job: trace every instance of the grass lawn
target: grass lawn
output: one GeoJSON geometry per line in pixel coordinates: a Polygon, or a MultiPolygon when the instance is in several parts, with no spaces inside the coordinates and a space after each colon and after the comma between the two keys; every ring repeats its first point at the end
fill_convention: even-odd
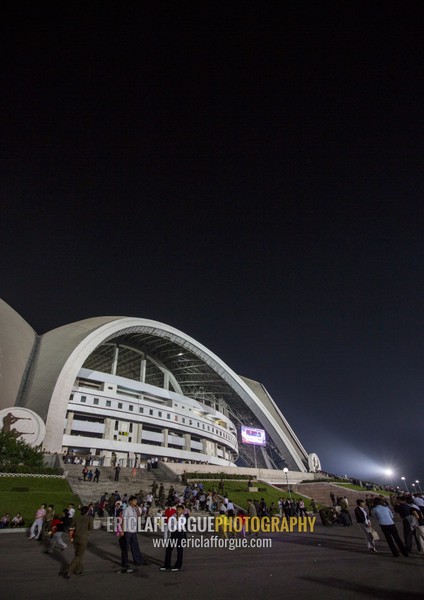
{"type": "Polygon", "coordinates": [[[354,490],[361,491],[368,494],[372,494],[376,496],[379,495],[390,496],[390,492],[384,490],[380,490],[374,491],[373,489],[369,489],[353,484],[348,483],[334,482],[336,485],[348,488],[354,490]]]}
{"type": "MultiPolygon", "coordinates": [[[[225,493],[230,500],[242,508],[247,509],[247,499],[257,500],[260,501],[263,497],[268,507],[274,502],[276,509],[278,515],[278,500],[280,497],[287,498],[289,497],[288,493],[284,490],[277,489],[263,482],[253,482],[259,491],[254,493],[247,491],[247,481],[233,481],[223,480],[225,493]]],[[[218,490],[219,481],[204,480],[203,483],[205,492],[213,489],[218,490]]],[[[307,510],[312,510],[310,500],[296,493],[292,492],[291,497],[295,499],[303,498],[307,510]]]]}
{"type": "Polygon", "coordinates": [[[61,511],[71,503],[74,503],[76,507],[80,504],[80,498],[72,493],[69,483],[64,479],[37,478],[31,477],[0,477],[0,515],[3,516],[6,512],[10,513],[11,519],[19,511],[25,519],[25,526],[30,526],[33,522],[35,513],[37,509],[42,503],[53,504],[56,511],[61,511]]]}

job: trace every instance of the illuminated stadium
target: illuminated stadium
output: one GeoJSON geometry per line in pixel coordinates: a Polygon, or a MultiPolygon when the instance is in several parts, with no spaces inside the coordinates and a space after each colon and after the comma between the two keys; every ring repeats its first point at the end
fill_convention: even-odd
{"type": "Polygon", "coordinates": [[[153,456],[160,459],[202,462],[225,466],[251,466],[307,472],[311,466],[307,453],[282,414],[262,384],[238,375],[218,357],[196,340],[168,325],[147,319],[128,317],[95,317],[69,324],[39,335],[5,302],[0,301],[0,346],[1,408],[22,407],[31,410],[42,418],[47,428],[43,446],[49,452],[71,452],[82,455],[90,454],[101,457],[106,465],[115,457],[122,461],[153,456]],[[242,426],[266,430],[266,441],[257,447],[241,443],[242,426]]]}

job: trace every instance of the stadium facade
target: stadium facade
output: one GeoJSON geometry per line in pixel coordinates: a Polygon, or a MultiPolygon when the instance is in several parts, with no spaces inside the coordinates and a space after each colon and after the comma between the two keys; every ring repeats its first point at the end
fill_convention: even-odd
{"type": "Polygon", "coordinates": [[[215,465],[229,466],[234,464],[300,471],[311,471],[311,457],[303,447],[281,412],[262,384],[238,375],[217,356],[197,341],[171,326],[147,319],[127,317],[94,317],[63,326],[41,335],[37,334],[26,321],[7,304],[0,300],[0,381],[1,389],[0,410],[22,407],[34,412],[44,421],[46,428],[43,446],[49,452],[65,452],[102,457],[103,465],[119,459],[123,464],[152,456],[167,460],[200,461],[215,465]],[[258,448],[241,444],[240,431],[242,425],[266,429],[267,446],[258,448]]]}

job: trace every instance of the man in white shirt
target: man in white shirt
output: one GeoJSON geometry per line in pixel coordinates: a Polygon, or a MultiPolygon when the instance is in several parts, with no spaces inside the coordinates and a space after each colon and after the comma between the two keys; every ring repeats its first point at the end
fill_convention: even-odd
{"type": "Polygon", "coordinates": [[[137,534],[138,528],[138,518],[140,515],[140,511],[137,505],[137,496],[131,495],[128,501],[128,506],[124,509],[122,514],[123,520],[123,539],[120,544],[121,548],[121,556],[122,572],[130,573],[135,570],[129,567],[128,554],[128,549],[131,548],[132,555],[134,563],[137,565],[147,564],[143,558],[139,546],[137,534]]]}
{"type": "Polygon", "coordinates": [[[420,510],[423,511],[424,507],[424,500],[420,495],[416,494],[415,496],[414,494],[414,504],[417,505],[420,510]]]}
{"type": "Polygon", "coordinates": [[[227,516],[232,517],[236,516],[235,515],[233,502],[229,499],[226,506],[227,512],[227,516]]]}
{"type": "Polygon", "coordinates": [[[397,529],[393,519],[393,515],[389,507],[382,504],[381,498],[376,498],[374,501],[374,509],[373,511],[376,516],[382,531],[390,548],[394,557],[398,557],[400,552],[405,557],[409,556],[406,549],[397,531],[397,529]]]}

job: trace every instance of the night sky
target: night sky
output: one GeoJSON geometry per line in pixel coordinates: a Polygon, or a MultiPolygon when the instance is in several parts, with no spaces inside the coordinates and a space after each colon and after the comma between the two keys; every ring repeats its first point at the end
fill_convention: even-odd
{"type": "Polygon", "coordinates": [[[2,133],[1,145],[0,295],[40,333],[90,316],[113,315],[144,317],[170,324],[198,340],[223,359],[236,372],[263,383],[309,452],[317,452],[326,471],[382,481],[386,467],[394,468],[393,482],[420,480],[423,488],[424,214],[424,63],[423,6],[422,2],[153,2],[3,3],[2,133]]]}

